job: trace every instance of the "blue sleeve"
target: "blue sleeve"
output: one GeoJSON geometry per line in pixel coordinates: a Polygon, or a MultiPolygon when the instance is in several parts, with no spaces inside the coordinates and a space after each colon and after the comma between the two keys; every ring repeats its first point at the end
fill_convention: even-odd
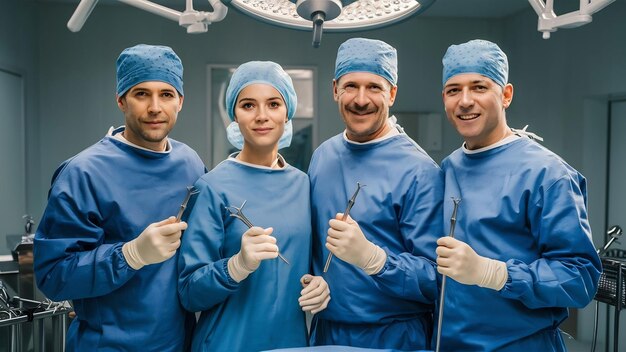
{"type": "Polygon", "coordinates": [[[239,284],[231,278],[227,271],[227,262],[229,258],[223,258],[224,230],[224,223],[222,215],[226,210],[218,195],[212,192],[209,185],[201,178],[196,182],[195,186],[199,191],[192,209],[187,220],[188,226],[183,235],[178,264],[179,277],[178,286],[179,296],[182,304],[187,310],[195,312],[207,310],[213,306],[222,302],[232,293],[238,289],[239,284]]]}
{"type": "Polygon", "coordinates": [[[507,261],[509,279],[500,293],[505,297],[519,300],[530,309],[549,307],[584,307],[592,300],[596,292],[601,269],[601,263],[591,240],[591,231],[587,220],[586,201],[586,186],[584,178],[579,183],[567,176],[559,179],[541,194],[538,202],[529,206],[529,220],[533,235],[539,239],[539,249],[542,257],[528,264],[514,259],[507,261]]]}
{"type": "Polygon", "coordinates": [[[55,301],[70,300],[102,296],[111,292],[123,285],[137,272],[129,267],[121,251],[122,243],[108,244],[104,243],[105,232],[99,225],[102,221],[96,201],[93,196],[94,188],[89,182],[89,178],[83,175],[77,170],[66,170],[59,174],[50,191],[48,203],[37,231],[34,242],[34,269],[38,287],[47,297],[55,301]]]}
{"type": "Polygon", "coordinates": [[[436,241],[442,234],[443,173],[439,167],[428,167],[418,173],[416,181],[411,186],[399,215],[400,232],[404,242],[405,252],[395,254],[386,249],[387,259],[382,271],[372,276],[380,289],[391,295],[410,300],[429,304],[435,301],[437,294],[437,274],[435,264],[436,241]]]}

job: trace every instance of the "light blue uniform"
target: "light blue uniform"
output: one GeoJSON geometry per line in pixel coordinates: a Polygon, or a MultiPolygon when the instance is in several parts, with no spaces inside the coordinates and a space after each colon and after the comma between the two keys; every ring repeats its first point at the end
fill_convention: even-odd
{"type": "Polygon", "coordinates": [[[342,133],[323,143],[313,155],[309,169],[314,230],[313,257],[313,268],[316,275],[323,275],[331,290],[331,299],[327,309],[315,315],[311,341],[311,345],[342,345],[371,348],[392,348],[404,350],[420,350],[428,347],[432,328],[432,314],[437,292],[436,273],[434,265],[436,241],[442,232],[441,208],[443,193],[443,173],[435,162],[413,141],[405,133],[386,139],[360,145],[347,142],[342,133]],[[366,185],[359,193],[350,215],[359,225],[367,239],[385,250],[388,259],[380,273],[370,276],[360,269],[335,257],[326,274],[322,272],[329,251],[325,247],[329,220],[345,210],[348,200],[356,189],[358,182],[366,185]]]}
{"type": "MultiPolygon", "coordinates": [[[[447,281],[441,343],[441,351],[566,351],[557,326],[568,316],[567,307],[585,307],[595,296],[601,265],[592,243],[586,208],[586,183],[585,178],[555,154],[525,136],[511,142],[476,154],[467,154],[459,148],[441,163],[445,174],[445,199],[462,198],[458,211],[454,237],[470,245],[478,255],[506,262],[509,278],[502,290],[497,291],[472,285],[462,285],[451,279],[447,281]]],[[[449,229],[449,221],[453,206],[452,201],[444,201],[445,234],[449,229]]]]}
{"type": "Polygon", "coordinates": [[[179,295],[184,306],[190,311],[202,311],[193,339],[192,351],[257,351],[277,348],[298,347],[307,346],[307,335],[304,312],[300,308],[298,301],[302,287],[299,280],[309,270],[311,243],[311,229],[308,179],[304,173],[289,165],[283,169],[273,169],[241,163],[229,157],[197,181],[196,186],[199,192],[187,221],[189,225],[183,236],[179,261],[179,295]],[[238,284],[228,274],[227,265],[228,259],[240,251],[242,234],[249,228],[238,219],[230,216],[227,206],[239,206],[246,201],[243,212],[254,225],[264,228],[271,227],[281,254],[289,261],[290,265],[277,258],[262,261],[260,267],[238,284]]]}
{"type": "MultiPolygon", "coordinates": [[[[67,335],[67,351],[182,351],[193,327],[193,315],[185,312],[178,300],[176,288],[177,277],[176,258],[134,270],[127,263],[122,253],[122,245],[135,238],[150,224],[177,214],[186,193],[186,188],[205,172],[204,165],[196,153],[185,144],[169,139],[171,150],[166,153],[151,152],[128,145],[108,135],[97,143],[62,164],[54,174],[47,206],[36,234],[34,246],[34,266],[38,286],[45,295],[54,300],[72,300],[77,316],[72,322],[67,335]]],[[[113,133],[121,133],[122,127],[113,133]]]]}

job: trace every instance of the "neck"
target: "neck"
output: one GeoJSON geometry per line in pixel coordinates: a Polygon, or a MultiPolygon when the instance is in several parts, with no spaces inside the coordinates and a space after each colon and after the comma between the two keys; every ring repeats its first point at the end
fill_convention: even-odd
{"type": "Polygon", "coordinates": [[[274,167],[278,164],[276,162],[278,157],[277,146],[270,150],[263,150],[252,148],[248,148],[244,145],[243,149],[241,151],[237,156],[237,159],[251,164],[269,167],[274,167]]]}

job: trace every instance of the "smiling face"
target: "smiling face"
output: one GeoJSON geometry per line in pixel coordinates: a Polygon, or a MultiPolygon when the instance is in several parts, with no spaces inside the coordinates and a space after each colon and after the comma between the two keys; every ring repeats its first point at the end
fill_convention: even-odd
{"type": "Polygon", "coordinates": [[[339,110],[346,125],[347,139],[358,142],[366,142],[384,136],[389,130],[387,119],[389,115],[389,109],[394,103],[397,90],[397,86],[393,86],[384,78],[376,74],[365,72],[353,72],[341,76],[338,81],[333,81],[334,100],[338,103],[339,110]]]}
{"type": "Polygon", "coordinates": [[[274,151],[278,149],[278,142],[284,131],[285,125],[287,121],[287,107],[280,93],[273,86],[266,84],[259,83],[252,84],[242,89],[237,98],[234,110],[235,120],[239,125],[240,130],[244,139],[244,150],[250,148],[257,150],[263,150],[274,151]]]}
{"type": "Polygon", "coordinates": [[[492,145],[512,133],[506,122],[505,111],[510,105],[513,95],[513,87],[510,83],[502,87],[487,77],[473,73],[466,73],[453,76],[446,83],[442,93],[445,109],[448,119],[465,141],[467,149],[476,149],[492,145]]]}
{"type": "Polygon", "coordinates": [[[121,97],[117,97],[118,106],[125,116],[125,127],[124,136],[129,142],[145,148],[157,151],[164,151],[167,143],[166,138],[176,123],[178,114],[182,108],[183,100],[174,87],[167,83],[156,81],[149,81],[140,83],[132,87],[121,97]]]}

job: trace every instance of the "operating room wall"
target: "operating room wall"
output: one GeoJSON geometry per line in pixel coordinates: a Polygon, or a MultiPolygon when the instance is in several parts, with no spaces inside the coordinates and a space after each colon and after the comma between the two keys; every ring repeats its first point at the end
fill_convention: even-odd
{"type": "MultiPolygon", "coordinates": [[[[31,142],[22,146],[17,146],[13,149],[5,150],[0,150],[1,168],[17,165],[21,165],[20,170],[16,175],[22,174],[26,181],[26,188],[22,190],[14,189],[18,185],[9,184],[0,178],[0,187],[4,189],[13,188],[9,194],[23,194],[26,199],[19,200],[11,199],[0,199],[0,207],[4,214],[6,207],[11,207],[11,214],[19,214],[17,219],[3,219],[11,224],[3,223],[0,227],[3,231],[0,235],[0,254],[8,254],[7,243],[4,235],[20,235],[24,233],[23,221],[21,215],[27,213],[37,217],[41,207],[32,205],[39,202],[39,185],[35,191],[32,185],[38,185],[37,175],[39,166],[38,135],[38,91],[37,56],[37,39],[36,6],[34,1],[26,0],[21,1],[7,0],[0,0],[0,69],[17,77],[21,77],[22,87],[14,87],[16,94],[23,96],[23,111],[25,131],[4,131],[5,133],[24,134],[24,138],[16,138],[31,142]],[[15,207],[26,203],[26,209],[12,209],[15,207]],[[23,149],[25,153],[25,159],[23,154],[15,152],[23,149]],[[23,88],[23,94],[16,93],[23,88]]],[[[0,102],[1,115],[8,113],[8,109],[0,102]]],[[[0,121],[0,126],[4,126],[8,121],[0,121]]],[[[16,119],[12,115],[9,119],[16,119]]]]}
{"type": "MultiPolygon", "coordinates": [[[[341,131],[343,126],[332,98],[331,87],[336,50],[339,44],[351,36],[363,36],[382,39],[397,47],[399,56],[399,92],[393,110],[397,112],[438,112],[445,119],[441,98],[441,57],[448,45],[479,37],[496,41],[509,54],[511,69],[510,81],[515,84],[515,98],[507,116],[512,126],[519,127],[529,124],[529,129],[544,137],[544,144],[561,155],[588,178],[590,215],[596,246],[603,242],[605,186],[605,133],[600,131],[606,124],[605,103],[612,95],[626,95],[626,75],[624,35],[626,31],[626,1],[617,1],[595,15],[592,23],[580,28],[559,30],[547,41],[536,31],[537,17],[531,8],[502,20],[484,19],[448,19],[417,17],[384,29],[354,33],[324,33],[320,49],[311,48],[311,32],[288,30],[262,23],[231,10],[222,22],[212,24],[205,34],[188,34],[174,22],[125,5],[111,6],[99,3],[80,32],[72,33],[65,26],[75,8],[75,3],[37,2],[29,0],[0,0],[0,62],[22,68],[27,78],[27,207],[37,223],[44,208],[51,175],[58,164],[101,138],[110,126],[123,124],[123,118],[115,103],[115,59],[123,48],[139,43],[165,44],[173,47],[183,60],[185,68],[185,103],[172,137],[190,144],[206,162],[209,156],[206,68],[207,64],[238,64],[252,59],[273,60],[287,66],[313,66],[317,68],[318,90],[318,138],[320,142],[341,131]]],[[[441,137],[441,149],[430,153],[438,162],[461,144],[461,140],[444,120],[441,137]]],[[[578,324],[584,340],[589,340],[589,315],[584,313],[578,324]]]]}

